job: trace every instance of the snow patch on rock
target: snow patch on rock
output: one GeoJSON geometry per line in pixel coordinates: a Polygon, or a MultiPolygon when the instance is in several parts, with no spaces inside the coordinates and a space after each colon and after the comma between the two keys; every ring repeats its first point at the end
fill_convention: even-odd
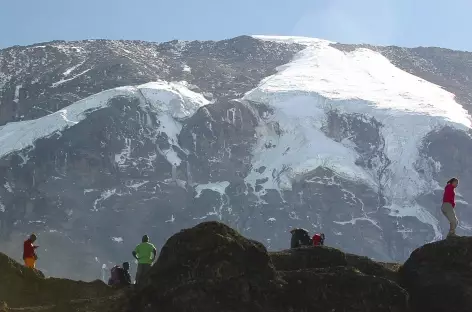
{"type": "Polygon", "coordinates": [[[195,191],[197,192],[195,198],[199,198],[200,197],[203,190],[211,190],[220,194],[221,195],[225,194],[225,191],[227,187],[231,184],[227,181],[223,181],[221,182],[216,182],[205,184],[200,184],[195,187],[195,191]]]}
{"type": "Polygon", "coordinates": [[[123,241],[124,241],[122,237],[112,237],[112,241],[119,243],[123,243],[123,241]]]}

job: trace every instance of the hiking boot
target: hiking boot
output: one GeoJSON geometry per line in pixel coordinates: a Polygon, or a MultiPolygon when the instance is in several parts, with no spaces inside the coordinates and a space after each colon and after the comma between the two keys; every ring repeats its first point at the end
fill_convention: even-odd
{"type": "Polygon", "coordinates": [[[453,238],[458,236],[454,233],[448,233],[447,238],[453,238]]]}

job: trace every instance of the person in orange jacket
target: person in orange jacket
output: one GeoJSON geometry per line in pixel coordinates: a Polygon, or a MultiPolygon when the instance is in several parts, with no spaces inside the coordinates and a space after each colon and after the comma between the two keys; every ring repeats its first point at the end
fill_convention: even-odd
{"type": "Polygon", "coordinates": [[[36,249],[40,246],[35,246],[34,243],[35,242],[37,238],[35,234],[31,234],[29,238],[24,242],[23,259],[26,267],[31,268],[35,268],[36,261],[38,258],[36,254],[36,249]]]}

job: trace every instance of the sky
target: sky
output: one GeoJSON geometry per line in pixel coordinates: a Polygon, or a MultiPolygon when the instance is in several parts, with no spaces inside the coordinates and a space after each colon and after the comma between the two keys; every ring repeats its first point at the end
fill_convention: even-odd
{"type": "Polygon", "coordinates": [[[437,46],[454,49],[472,51],[472,21],[470,14],[472,7],[472,0],[270,0],[167,0],[0,0],[0,48],[16,45],[25,45],[54,40],[117,39],[142,40],[160,42],[176,39],[185,40],[220,40],[242,35],[290,35],[314,37],[345,43],[365,43],[381,45],[395,45],[407,47],[424,46],[437,46]]]}

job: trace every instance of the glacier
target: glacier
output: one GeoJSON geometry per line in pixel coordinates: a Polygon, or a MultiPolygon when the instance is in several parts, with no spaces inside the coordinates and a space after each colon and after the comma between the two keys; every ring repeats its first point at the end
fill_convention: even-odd
{"type": "MultiPolygon", "coordinates": [[[[263,175],[253,171],[245,180],[254,186],[256,179],[268,178],[263,187],[281,191],[291,188],[292,183],[320,166],[332,169],[336,174],[354,181],[361,181],[374,189],[380,188],[379,181],[375,181],[373,172],[357,166],[354,162],[358,156],[352,146],[353,142],[337,142],[329,138],[321,131],[327,112],[334,110],[343,113],[355,113],[374,118],[382,124],[382,135],[385,141],[385,153],[392,162],[388,169],[392,172],[386,193],[391,216],[412,216],[433,227],[437,239],[441,237],[437,219],[414,201],[417,196],[439,186],[438,182],[422,178],[415,168],[423,138],[429,133],[446,126],[465,131],[471,129],[471,117],[463,107],[455,101],[453,94],[432,83],[399,69],[380,53],[367,49],[356,49],[351,52],[344,52],[333,47],[331,41],[300,37],[268,36],[253,36],[261,40],[301,44],[306,47],[294,57],[292,62],[277,68],[277,73],[264,79],[258,87],[244,94],[244,100],[267,105],[275,110],[269,122],[262,122],[258,129],[259,140],[253,151],[253,168],[264,166],[268,168],[263,175]],[[277,147],[265,149],[265,143],[274,141],[277,147]],[[269,175],[274,170],[283,173],[276,179],[269,175]],[[273,128],[276,120],[280,127],[281,135],[273,128]]],[[[346,223],[355,223],[355,219],[346,223]]]]}

